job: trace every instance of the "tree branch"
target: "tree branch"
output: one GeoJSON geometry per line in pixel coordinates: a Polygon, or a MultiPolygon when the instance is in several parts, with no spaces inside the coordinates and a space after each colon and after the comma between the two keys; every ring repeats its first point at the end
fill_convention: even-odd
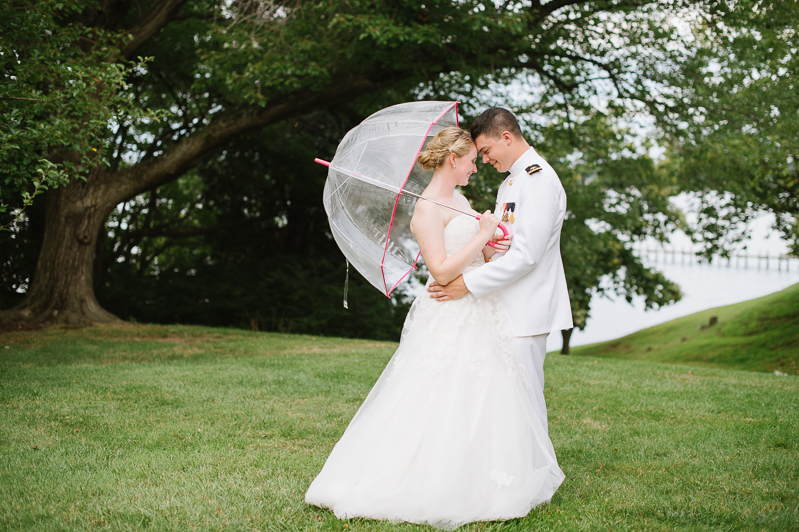
{"type": "Polygon", "coordinates": [[[134,54],[136,50],[170,21],[186,2],[188,0],[165,0],[155,2],[144,14],[143,13],[129,30],[129,33],[134,37],[122,48],[121,53],[124,57],[129,58],[134,54]]]}
{"type": "Polygon", "coordinates": [[[542,5],[538,2],[533,2],[533,9],[538,12],[540,19],[544,19],[556,11],[568,6],[573,6],[585,3],[591,0],[554,0],[542,5]]]}
{"type": "Polygon", "coordinates": [[[541,75],[551,80],[556,87],[562,92],[571,92],[579,87],[579,83],[572,83],[570,84],[565,82],[555,75],[548,72],[542,67],[538,65],[531,65],[530,68],[541,75]]]}
{"type": "MultiPolygon", "coordinates": [[[[593,1],[591,0],[553,0],[542,5],[537,1],[531,3],[530,11],[537,16],[537,23],[542,21],[557,11],[565,7],[575,6],[593,1]]],[[[605,7],[599,6],[597,10],[592,13],[595,14],[604,11],[610,12],[623,10],[624,7],[637,6],[644,5],[651,2],[651,0],[630,0],[632,1],[608,2],[605,7]]]]}
{"type": "Polygon", "coordinates": [[[188,12],[184,12],[186,13],[181,13],[171,18],[171,21],[180,21],[184,20],[193,19],[207,21],[213,21],[217,18],[212,15],[205,15],[200,13],[188,12]]]}
{"type": "Polygon", "coordinates": [[[250,106],[214,118],[212,122],[177,142],[162,154],[115,173],[108,173],[103,178],[106,189],[105,200],[115,205],[143,192],[175,179],[194,166],[210,151],[227,143],[235,137],[294,116],[300,115],[356,97],[390,83],[395,80],[385,80],[379,84],[361,77],[341,79],[326,91],[312,93],[305,91],[290,95],[265,107],[250,106]]]}
{"type": "Polygon", "coordinates": [[[532,52],[528,54],[532,57],[556,57],[569,59],[575,62],[580,61],[586,62],[594,65],[598,67],[607,74],[617,91],[619,96],[624,94],[618,78],[611,65],[607,64],[595,59],[577,54],[566,52],[554,52],[550,53],[546,52],[532,52]]]}

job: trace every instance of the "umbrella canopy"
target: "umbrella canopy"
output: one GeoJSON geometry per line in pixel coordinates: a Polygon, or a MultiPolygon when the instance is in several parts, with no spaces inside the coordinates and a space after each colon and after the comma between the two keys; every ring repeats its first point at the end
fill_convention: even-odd
{"type": "Polygon", "coordinates": [[[425,170],[415,160],[429,141],[443,128],[458,125],[457,102],[441,102],[419,101],[392,106],[377,112],[347,133],[339,145],[333,159],[329,164],[329,172],[324,191],[324,203],[333,236],[345,256],[369,282],[387,296],[415,269],[420,255],[419,247],[410,231],[410,221],[417,198],[402,191],[420,194],[430,182],[434,170],[425,170]]]}

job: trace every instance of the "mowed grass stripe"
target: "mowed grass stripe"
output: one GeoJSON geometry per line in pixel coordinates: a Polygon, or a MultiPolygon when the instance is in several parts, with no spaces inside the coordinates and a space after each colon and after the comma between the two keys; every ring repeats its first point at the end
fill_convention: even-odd
{"type": "MultiPolygon", "coordinates": [[[[258,333],[222,329],[128,325],[3,334],[0,345],[0,530],[422,530],[428,527],[361,520],[339,521],[329,512],[304,504],[304,492],[397,346],[391,343],[258,333]]],[[[799,378],[768,374],[602,358],[549,356],[546,367],[551,438],[567,478],[551,503],[535,510],[523,520],[468,525],[464,530],[799,530],[799,378]]]]}

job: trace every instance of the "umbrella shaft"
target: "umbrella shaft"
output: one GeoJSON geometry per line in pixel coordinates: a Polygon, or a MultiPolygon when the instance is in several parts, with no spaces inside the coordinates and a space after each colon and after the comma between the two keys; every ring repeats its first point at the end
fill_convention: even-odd
{"type": "MultiPolygon", "coordinates": [[[[334,169],[351,176],[362,181],[373,184],[380,187],[396,191],[400,194],[407,194],[417,198],[432,202],[443,207],[447,208],[466,215],[473,216],[479,220],[480,216],[473,213],[467,212],[440,202],[409,191],[401,188],[394,187],[363,175],[354,171],[348,171],[337,168],[334,169]]],[[[315,162],[331,168],[331,163],[315,157],[315,162]]]]}
{"type": "Polygon", "coordinates": [[[417,198],[432,202],[443,207],[453,210],[460,213],[479,218],[480,217],[473,213],[467,212],[432,199],[403,189],[399,189],[401,190],[400,194],[408,194],[417,198]]]}

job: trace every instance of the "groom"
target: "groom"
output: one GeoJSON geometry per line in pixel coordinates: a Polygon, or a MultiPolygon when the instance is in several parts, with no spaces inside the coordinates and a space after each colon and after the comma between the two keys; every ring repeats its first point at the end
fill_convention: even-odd
{"type": "Polygon", "coordinates": [[[566,211],[566,195],[558,176],[552,168],[523,138],[517,119],[512,112],[502,108],[491,108],[480,115],[471,127],[470,132],[484,163],[490,163],[498,172],[510,172],[498,191],[495,213],[501,216],[512,237],[512,245],[505,255],[495,254],[492,262],[464,274],[443,287],[434,282],[428,289],[432,298],[441,301],[458,299],[470,292],[478,298],[492,291],[498,292],[505,306],[513,332],[512,347],[520,363],[524,365],[529,383],[528,392],[533,403],[537,405],[542,423],[547,429],[547,415],[544,397],[544,378],[543,367],[546,351],[546,339],[550,332],[573,328],[570,304],[560,250],[560,234],[566,211]]]}

